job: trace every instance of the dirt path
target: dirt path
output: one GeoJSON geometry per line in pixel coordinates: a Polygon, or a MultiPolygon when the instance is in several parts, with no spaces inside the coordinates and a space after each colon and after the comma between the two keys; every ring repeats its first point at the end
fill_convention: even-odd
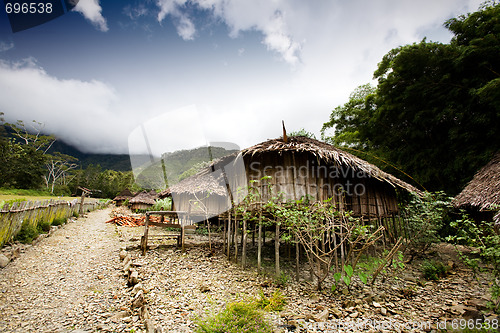
{"type": "Polygon", "coordinates": [[[28,247],[23,254],[0,272],[0,332],[80,332],[111,329],[113,323],[109,318],[114,310],[118,310],[124,305],[120,293],[121,285],[124,280],[119,269],[119,256],[120,244],[114,226],[103,222],[109,219],[110,209],[88,213],[88,218],[81,218],[65,225],[34,246],[28,247]]]}

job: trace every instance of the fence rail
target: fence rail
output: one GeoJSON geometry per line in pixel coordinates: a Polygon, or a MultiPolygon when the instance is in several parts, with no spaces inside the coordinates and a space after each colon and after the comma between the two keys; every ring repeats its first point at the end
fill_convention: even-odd
{"type": "MultiPolygon", "coordinates": [[[[7,204],[0,208],[0,248],[15,237],[24,225],[32,227],[37,227],[39,223],[43,221],[52,223],[55,219],[66,219],[72,216],[76,216],[80,209],[81,203],[77,200],[70,201],[56,200],[46,200],[44,201],[35,201],[15,202],[11,207],[7,204]]],[[[88,200],[83,203],[83,211],[87,212],[102,208],[106,206],[109,202],[100,202],[96,200],[88,200]]]]}

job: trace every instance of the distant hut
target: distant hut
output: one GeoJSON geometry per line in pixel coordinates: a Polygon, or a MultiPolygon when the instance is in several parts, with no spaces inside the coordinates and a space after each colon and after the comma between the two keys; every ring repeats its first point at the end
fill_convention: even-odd
{"type": "Polygon", "coordinates": [[[121,206],[127,200],[129,200],[135,195],[127,188],[123,190],[112,200],[115,202],[116,206],[121,206]]]}
{"type": "Polygon", "coordinates": [[[491,161],[477,172],[473,178],[463,190],[460,194],[456,196],[453,202],[454,207],[466,209],[475,220],[480,221],[498,221],[500,224],[500,152],[498,152],[491,161]]]}
{"type": "Polygon", "coordinates": [[[264,201],[281,192],[283,201],[300,199],[306,196],[312,201],[329,199],[333,197],[339,209],[352,211],[354,215],[369,219],[391,217],[398,213],[397,190],[419,192],[414,187],[383,171],[377,167],[355,156],[324,142],[305,137],[290,137],[285,140],[275,139],[266,141],[215,161],[212,165],[194,176],[184,180],[162,192],[160,196],[172,196],[175,210],[192,211],[197,200],[199,205],[213,216],[220,212],[224,212],[231,207],[231,200],[237,200],[236,188],[249,185],[253,179],[259,181],[258,188],[264,201]],[[243,159],[244,165],[242,172],[230,172],[233,168],[232,161],[238,156],[243,159]],[[268,185],[261,181],[263,176],[270,176],[269,180],[274,193],[268,193],[268,185]]]}
{"type": "Polygon", "coordinates": [[[150,195],[147,191],[142,191],[134,197],[133,198],[129,200],[130,208],[132,211],[139,210],[147,210],[151,208],[154,205],[155,201],[150,195]]]}

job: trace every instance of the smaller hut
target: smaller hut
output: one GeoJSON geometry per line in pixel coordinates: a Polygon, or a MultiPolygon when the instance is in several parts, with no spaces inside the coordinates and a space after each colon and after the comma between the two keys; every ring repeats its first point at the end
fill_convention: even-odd
{"type": "Polygon", "coordinates": [[[476,221],[492,221],[495,219],[500,222],[500,198],[500,152],[498,152],[490,162],[478,171],[469,183],[457,197],[453,200],[454,207],[466,209],[476,221]]]}
{"type": "Polygon", "coordinates": [[[128,200],[129,200],[134,197],[134,194],[127,188],[126,188],[117,195],[113,200],[114,201],[116,206],[122,206],[125,201],[128,200]]]}
{"type": "Polygon", "coordinates": [[[132,211],[139,210],[147,210],[151,208],[154,205],[155,201],[147,191],[143,191],[139,193],[136,196],[129,200],[130,208],[132,211]]]}

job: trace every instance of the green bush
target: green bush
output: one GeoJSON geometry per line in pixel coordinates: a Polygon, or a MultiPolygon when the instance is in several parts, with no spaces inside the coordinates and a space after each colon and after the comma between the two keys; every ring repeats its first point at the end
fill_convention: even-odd
{"type": "Polygon", "coordinates": [[[197,321],[198,328],[194,332],[201,333],[237,333],[241,332],[264,333],[273,333],[273,328],[265,319],[262,312],[257,308],[255,302],[234,302],[227,305],[225,309],[218,313],[197,321]]]}
{"type": "Polygon", "coordinates": [[[39,233],[48,233],[50,231],[51,225],[50,221],[40,221],[37,226],[37,229],[39,233]]]}
{"type": "Polygon", "coordinates": [[[66,221],[66,219],[64,218],[57,218],[53,220],[52,225],[54,226],[63,225],[66,221]]]}
{"type": "Polygon", "coordinates": [[[438,280],[443,277],[446,276],[448,269],[446,265],[445,265],[441,262],[433,260],[426,260],[421,266],[422,272],[424,276],[425,279],[430,280],[438,280]]]}
{"type": "Polygon", "coordinates": [[[39,233],[36,227],[28,224],[27,223],[22,225],[21,229],[15,238],[18,241],[22,243],[27,244],[31,243],[36,237],[38,237],[39,233]]]}
{"type": "Polygon", "coordinates": [[[271,297],[267,297],[262,290],[259,293],[258,298],[253,301],[253,302],[257,308],[267,311],[281,311],[286,303],[285,299],[283,295],[280,290],[276,290],[271,297]]]}

